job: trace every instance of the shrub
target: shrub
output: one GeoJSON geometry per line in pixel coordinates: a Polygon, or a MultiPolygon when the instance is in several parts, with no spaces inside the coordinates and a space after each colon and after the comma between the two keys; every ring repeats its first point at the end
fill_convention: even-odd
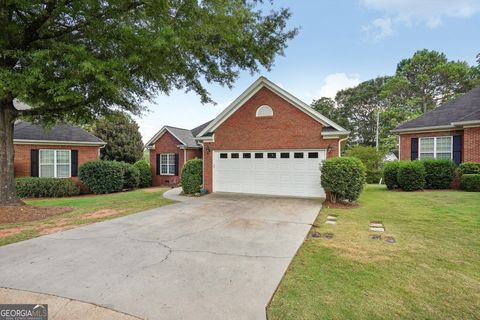
{"type": "Polygon", "coordinates": [[[366,168],[366,179],[367,183],[378,183],[382,177],[382,173],[383,159],[386,154],[382,151],[378,151],[375,147],[367,146],[361,146],[357,145],[350,148],[346,151],[345,156],[352,157],[356,157],[362,161],[366,168]]]}
{"type": "Polygon", "coordinates": [[[22,178],[16,178],[16,185],[17,195],[22,198],[37,197],[64,197],[78,195],[79,193],[79,188],[71,179],[65,178],[50,178],[28,177],[22,178]]]}
{"type": "Polygon", "coordinates": [[[455,165],[453,161],[449,160],[444,160],[436,159],[438,160],[431,159],[433,160],[422,160],[422,163],[425,168],[425,188],[430,189],[446,189],[450,188],[454,177],[455,171],[455,165]]]}
{"type": "Polygon", "coordinates": [[[463,174],[460,180],[460,185],[462,190],[474,192],[480,192],[480,174],[463,174]]]}
{"type": "Polygon", "coordinates": [[[424,188],[425,184],[425,168],[421,161],[400,161],[397,177],[398,184],[403,190],[408,191],[420,190],[424,188]]]}
{"type": "Polygon", "coordinates": [[[463,162],[465,163],[461,163],[458,169],[460,175],[467,174],[480,174],[480,163],[474,162],[463,162]]]}
{"type": "Polygon", "coordinates": [[[124,182],[124,171],[122,165],[118,162],[113,161],[93,160],[94,161],[89,161],[80,166],[79,171],[79,178],[91,192],[98,194],[117,192],[122,190],[124,182]]]}
{"type": "Polygon", "coordinates": [[[122,189],[126,189],[130,190],[135,189],[138,187],[140,180],[140,170],[131,164],[124,162],[119,162],[119,164],[122,168],[123,172],[123,185],[122,189]]]}
{"type": "Polygon", "coordinates": [[[400,162],[398,161],[394,161],[392,162],[388,162],[384,165],[383,172],[384,182],[388,189],[393,189],[399,187],[397,178],[398,174],[399,166],[400,162]]]}
{"type": "Polygon", "coordinates": [[[190,160],[185,163],[182,170],[181,181],[183,192],[187,194],[192,194],[200,192],[201,184],[202,186],[202,181],[203,167],[201,159],[196,158],[190,160]]]}
{"type": "Polygon", "coordinates": [[[321,184],[325,191],[330,193],[332,203],[338,200],[357,201],[366,181],[366,170],[365,166],[358,158],[352,157],[337,157],[324,161],[321,167],[321,184]]]}
{"type": "Polygon", "coordinates": [[[144,160],[140,160],[136,162],[135,162],[134,166],[139,170],[140,176],[139,187],[142,188],[148,187],[151,185],[152,179],[152,175],[151,168],[148,162],[144,160]]]}

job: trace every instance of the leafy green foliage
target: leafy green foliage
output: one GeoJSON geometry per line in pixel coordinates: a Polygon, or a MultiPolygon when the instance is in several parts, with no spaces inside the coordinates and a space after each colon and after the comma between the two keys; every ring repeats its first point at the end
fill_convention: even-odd
{"type": "Polygon", "coordinates": [[[460,185],[462,190],[473,192],[480,192],[480,174],[463,174],[460,179],[460,185]]]}
{"type": "Polygon", "coordinates": [[[182,188],[184,193],[188,194],[192,194],[200,192],[201,184],[202,186],[203,172],[203,163],[201,159],[196,158],[190,160],[185,163],[182,169],[181,180],[182,188]]]}
{"type": "Polygon", "coordinates": [[[349,118],[347,112],[347,110],[343,109],[337,107],[336,102],[332,99],[328,97],[322,97],[312,102],[311,107],[323,115],[332,120],[336,123],[345,128],[350,128],[349,118]]]}
{"type": "Polygon", "coordinates": [[[325,161],[324,161],[321,167],[321,184],[325,191],[330,193],[332,203],[338,201],[336,200],[356,201],[359,197],[364,187],[366,180],[366,170],[365,166],[358,158],[352,157],[336,157],[325,161]]]}
{"type": "Polygon", "coordinates": [[[430,189],[447,189],[451,186],[454,176],[456,167],[454,162],[450,160],[431,159],[433,160],[422,160],[422,163],[425,168],[425,188],[430,189]]]}
{"type": "Polygon", "coordinates": [[[121,191],[124,185],[124,170],[122,164],[115,161],[93,160],[95,161],[89,161],[81,165],[79,169],[79,177],[80,179],[90,191],[96,194],[112,193],[121,191]]]}
{"type": "Polygon", "coordinates": [[[480,174],[480,163],[474,162],[464,162],[459,165],[458,170],[460,175],[467,174],[480,174]]]}
{"type": "Polygon", "coordinates": [[[100,149],[100,155],[102,160],[112,160],[130,163],[133,163],[142,158],[143,154],[143,146],[142,137],[139,131],[139,126],[129,115],[124,112],[119,111],[115,111],[97,120],[92,133],[107,143],[106,146],[100,149]]]}
{"type": "Polygon", "coordinates": [[[123,162],[119,162],[119,164],[122,168],[123,172],[123,185],[122,189],[132,190],[137,188],[139,186],[140,180],[140,172],[138,168],[131,164],[123,162]]]}
{"type": "Polygon", "coordinates": [[[366,179],[367,183],[378,183],[382,177],[382,173],[383,159],[386,154],[382,151],[377,151],[375,147],[367,146],[363,146],[357,145],[351,147],[345,152],[345,156],[350,157],[356,157],[362,161],[366,168],[366,179]]]}
{"type": "Polygon", "coordinates": [[[151,168],[148,162],[144,160],[140,160],[136,162],[135,162],[134,166],[139,170],[140,178],[138,187],[142,188],[148,187],[151,185],[152,179],[152,173],[151,168]]]}
{"type": "Polygon", "coordinates": [[[388,162],[384,164],[383,172],[384,182],[388,189],[394,189],[400,186],[397,179],[400,163],[399,161],[391,161],[393,162],[388,162]]]}
{"type": "Polygon", "coordinates": [[[17,195],[22,198],[30,198],[53,197],[61,197],[74,196],[79,194],[79,187],[70,179],[51,178],[29,177],[16,178],[16,185],[17,195]]]}
{"type": "Polygon", "coordinates": [[[398,183],[400,188],[406,191],[422,190],[425,185],[425,168],[421,161],[400,161],[399,166],[397,178],[398,183]]]}

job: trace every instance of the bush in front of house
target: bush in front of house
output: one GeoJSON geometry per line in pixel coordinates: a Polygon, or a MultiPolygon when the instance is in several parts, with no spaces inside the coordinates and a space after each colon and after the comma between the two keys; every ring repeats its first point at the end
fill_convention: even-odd
{"type": "Polygon", "coordinates": [[[138,168],[131,164],[124,162],[118,162],[121,167],[122,167],[123,173],[123,185],[122,189],[132,190],[135,189],[139,186],[140,178],[140,172],[138,168]]]}
{"type": "Polygon", "coordinates": [[[473,192],[480,192],[480,174],[463,174],[460,179],[460,186],[462,190],[473,192]]]}
{"type": "Polygon", "coordinates": [[[422,163],[425,169],[425,189],[447,189],[451,186],[455,173],[455,169],[456,167],[453,161],[450,160],[433,159],[429,160],[422,160],[422,163]]]}
{"type": "Polygon", "coordinates": [[[124,171],[123,166],[118,162],[114,161],[92,160],[94,161],[89,161],[80,166],[79,171],[79,178],[92,193],[99,194],[118,192],[123,189],[124,181],[124,171]]]}
{"type": "Polygon", "coordinates": [[[378,183],[382,177],[383,159],[385,155],[385,152],[377,150],[375,147],[367,146],[363,146],[358,145],[350,147],[346,152],[344,156],[351,157],[356,157],[362,161],[366,168],[366,179],[367,183],[378,183]]]}
{"type": "Polygon", "coordinates": [[[184,194],[194,194],[200,192],[201,187],[202,183],[203,167],[202,160],[197,158],[189,160],[185,163],[182,170],[181,179],[181,183],[184,194]]]}
{"type": "Polygon", "coordinates": [[[152,179],[152,173],[151,168],[148,162],[144,160],[140,160],[136,162],[135,162],[134,166],[139,170],[140,176],[139,187],[142,188],[148,187],[151,185],[152,179]]]}
{"type": "Polygon", "coordinates": [[[458,168],[458,171],[460,175],[467,174],[480,174],[480,163],[474,162],[463,162],[465,163],[461,163],[458,168]]]}
{"type": "Polygon", "coordinates": [[[421,161],[416,160],[414,161],[400,161],[397,177],[399,187],[406,191],[422,190],[425,185],[425,167],[421,161]]]}
{"type": "Polygon", "coordinates": [[[393,161],[391,162],[387,162],[384,166],[383,170],[383,174],[384,182],[388,189],[394,189],[399,187],[398,180],[397,180],[400,163],[399,161],[393,161]]]}
{"type": "Polygon", "coordinates": [[[348,201],[352,202],[358,200],[366,181],[366,169],[362,161],[355,157],[337,157],[324,161],[321,167],[321,184],[325,191],[330,194],[330,199],[332,202],[341,201],[348,201]]]}
{"type": "Polygon", "coordinates": [[[65,178],[51,178],[29,177],[16,178],[16,189],[18,197],[23,198],[55,197],[64,197],[79,195],[79,188],[71,179],[65,178]]]}

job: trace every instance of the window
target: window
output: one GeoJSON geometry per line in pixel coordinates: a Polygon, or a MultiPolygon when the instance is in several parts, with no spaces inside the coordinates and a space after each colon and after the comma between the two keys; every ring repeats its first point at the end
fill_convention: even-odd
{"type": "Polygon", "coordinates": [[[263,158],[263,153],[255,153],[255,158],[263,158]]]}
{"type": "Polygon", "coordinates": [[[227,159],[228,158],[228,154],[226,153],[220,153],[220,158],[223,159],[227,159]]]}
{"type": "Polygon", "coordinates": [[[318,158],[319,156],[318,157],[318,152],[308,152],[308,158],[318,158]]]}
{"type": "Polygon", "coordinates": [[[302,152],[295,152],[294,154],[294,158],[304,158],[304,153],[302,152]]]}
{"type": "Polygon", "coordinates": [[[231,158],[234,159],[238,159],[239,157],[239,153],[231,153],[231,158]]]}
{"type": "Polygon", "coordinates": [[[263,105],[259,107],[256,112],[256,117],[269,117],[273,116],[273,110],[270,106],[266,105],[263,105]]]}
{"type": "Polygon", "coordinates": [[[160,157],[160,161],[161,175],[175,175],[175,154],[171,153],[173,154],[161,154],[160,157]]]}
{"type": "Polygon", "coordinates": [[[47,177],[66,178],[71,177],[71,150],[59,150],[43,149],[39,151],[39,177],[47,177]]]}
{"type": "Polygon", "coordinates": [[[267,158],[276,158],[276,153],[267,153],[267,158]]]}
{"type": "Polygon", "coordinates": [[[288,158],[290,157],[290,153],[288,152],[283,152],[281,153],[280,154],[280,158],[288,158]]]}
{"type": "Polygon", "coordinates": [[[251,154],[249,153],[243,153],[243,158],[248,159],[252,158],[251,157],[251,154]]]}
{"type": "Polygon", "coordinates": [[[453,140],[451,136],[446,136],[442,137],[437,137],[419,138],[419,159],[452,159],[452,140],[453,140]]]}

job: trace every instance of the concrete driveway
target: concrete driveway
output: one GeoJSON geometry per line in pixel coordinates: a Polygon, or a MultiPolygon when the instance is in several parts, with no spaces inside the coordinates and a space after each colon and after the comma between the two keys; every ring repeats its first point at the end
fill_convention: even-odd
{"type": "Polygon", "coordinates": [[[265,308],[293,257],[307,234],[321,207],[319,200],[268,197],[234,194],[215,194],[199,198],[191,198],[187,201],[104,222],[62,232],[6,246],[0,248],[0,287],[13,288],[51,294],[92,303],[146,319],[265,319],[265,308]]]}

